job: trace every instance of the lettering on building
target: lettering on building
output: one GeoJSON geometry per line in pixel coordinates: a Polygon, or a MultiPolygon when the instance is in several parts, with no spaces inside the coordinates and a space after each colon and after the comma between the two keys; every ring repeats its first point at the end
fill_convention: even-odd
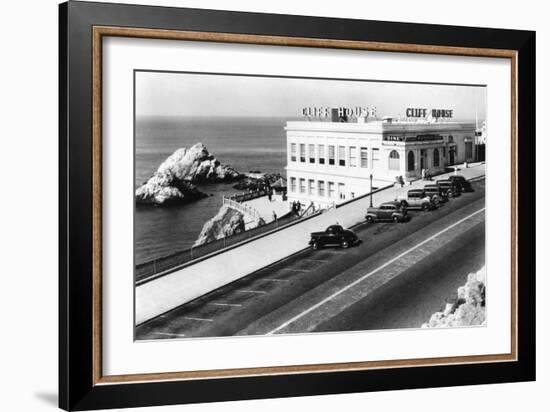
{"type": "Polygon", "coordinates": [[[406,117],[417,118],[426,118],[429,114],[433,118],[453,118],[453,109],[431,109],[429,112],[427,108],[406,108],[406,117]]]}

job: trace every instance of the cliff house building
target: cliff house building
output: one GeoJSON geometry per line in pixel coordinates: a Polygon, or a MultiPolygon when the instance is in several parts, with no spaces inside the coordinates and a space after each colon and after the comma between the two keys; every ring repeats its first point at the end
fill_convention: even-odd
{"type": "Polygon", "coordinates": [[[475,161],[476,153],[476,126],[474,122],[457,122],[449,120],[409,120],[401,121],[391,118],[369,121],[363,118],[351,122],[344,118],[336,119],[330,121],[288,121],[285,128],[287,137],[287,167],[288,201],[298,201],[307,206],[313,202],[316,207],[325,207],[344,202],[370,192],[371,176],[373,189],[394,183],[400,175],[405,182],[421,178],[423,169],[427,169],[432,175],[445,171],[445,168],[456,164],[475,161]]]}

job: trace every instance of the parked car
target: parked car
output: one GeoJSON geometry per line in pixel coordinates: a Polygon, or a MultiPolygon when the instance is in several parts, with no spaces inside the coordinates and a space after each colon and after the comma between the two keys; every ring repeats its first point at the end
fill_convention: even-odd
{"type": "Polygon", "coordinates": [[[442,179],[444,180],[437,180],[436,183],[445,193],[447,193],[448,198],[450,198],[460,196],[461,192],[460,188],[456,183],[451,180],[447,179],[442,179]]]}
{"type": "Polygon", "coordinates": [[[440,187],[436,184],[429,184],[424,186],[424,191],[431,199],[436,205],[442,202],[444,202],[448,201],[448,197],[446,191],[445,191],[440,187]]]}
{"type": "Polygon", "coordinates": [[[316,250],[329,245],[336,246],[340,246],[343,248],[347,248],[350,246],[359,242],[358,236],[351,230],[346,230],[340,225],[332,225],[322,232],[315,232],[311,233],[311,238],[308,244],[315,250],[316,250]]]}
{"type": "Polygon", "coordinates": [[[401,222],[405,220],[407,216],[407,209],[398,200],[393,202],[387,202],[383,203],[378,207],[371,207],[367,209],[366,220],[371,223],[378,221],[388,221],[401,222]]]}
{"type": "Polygon", "coordinates": [[[471,184],[464,176],[460,175],[453,175],[449,176],[449,179],[459,186],[462,192],[469,192],[473,191],[471,184]]]}
{"type": "Polygon", "coordinates": [[[433,210],[436,206],[429,196],[427,195],[423,189],[412,189],[407,192],[407,197],[398,199],[400,201],[401,205],[409,209],[421,209],[425,211],[429,210],[433,210]]]}

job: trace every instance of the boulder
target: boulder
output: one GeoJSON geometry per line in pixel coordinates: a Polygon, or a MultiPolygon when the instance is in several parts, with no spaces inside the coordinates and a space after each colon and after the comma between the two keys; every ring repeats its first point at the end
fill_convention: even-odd
{"type": "Polygon", "coordinates": [[[245,230],[245,223],[243,214],[225,205],[223,205],[214,217],[205,223],[194,245],[195,247],[206,243],[242,232],[245,230]]]}
{"type": "MultiPolygon", "coordinates": [[[[215,216],[205,223],[194,245],[194,247],[202,245],[216,240],[225,238],[265,224],[264,220],[260,218],[254,219],[254,221],[248,223],[248,227],[246,227],[244,215],[238,211],[226,205],[223,205],[215,216]]],[[[247,217],[247,219],[252,219],[251,217],[247,217]]]]}

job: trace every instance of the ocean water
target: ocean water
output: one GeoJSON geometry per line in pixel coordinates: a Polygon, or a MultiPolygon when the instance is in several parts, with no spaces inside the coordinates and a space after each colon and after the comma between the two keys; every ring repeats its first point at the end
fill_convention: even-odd
{"type": "MultiPolygon", "coordinates": [[[[240,172],[256,170],[269,173],[283,173],[286,162],[286,137],[284,129],[287,118],[257,118],[233,117],[229,118],[151,117],[136,118],[135,167],[135,184],[136,188],[146,181],[164,160],[178,148],[189,147],[200,141],[223,164],[231,165],[240,172]]],[[[232,187],[234,183],[225,184],[216,183],[196,185],[210,196],[192,203],[168,207],[136,207],[134,220],[135,230],[135,260],[137,264],[189,248],[196,240],[205,222],[216,214],[221,206],[222,196],[228,196],[237,192],[232,187]]]]}

